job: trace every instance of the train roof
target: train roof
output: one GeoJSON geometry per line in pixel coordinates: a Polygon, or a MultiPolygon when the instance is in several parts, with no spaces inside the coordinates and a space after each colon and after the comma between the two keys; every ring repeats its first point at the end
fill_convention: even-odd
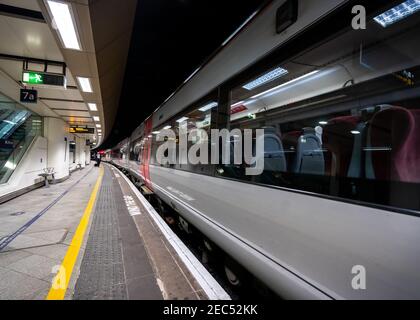
{"type": "MultiPolygon", "coordinates": [[[[299,4],[298,20],[286,30],[279,34],[276,33],[276,16],[277,10],[286,0],[275,0],[267,3],[249,17],[235,33],[231,35],[209,59],[189,77],[183,83],[162,105],[157,108],[153,114],[153,126],[156,127],[161,125],[190,105],[210,93],[223,83],[243,71],[252,64],[292,38],[323,17],[327,15],[349,0],[298,0],[299,4]]],[[[132,133],[131,140],[136,139],[143,134],[144,122],[132,133]]]]}
{"type": "Polygon", "coordinates": [[[348,0],[299,0],[299,10],[297,22],[280,34],[276,34],[276,10],[286,1],[282,0],[276,0],[271,2],[252,15],[240,29],[222,44],[222,49],[200,68],[193,73],[174,94],[153,113],[153,126],[159,126],[181,111],[185,108],[211,92],[227,80],[244,70],[253,63],[268,54],[277,47],[293,37],[303,30],[347,1],[348,0]]]}

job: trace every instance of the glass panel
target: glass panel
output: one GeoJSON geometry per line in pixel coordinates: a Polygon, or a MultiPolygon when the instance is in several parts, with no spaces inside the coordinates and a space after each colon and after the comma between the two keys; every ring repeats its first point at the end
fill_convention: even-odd
{"type": "MultiPolygon", "coordinates": [[[[211,170],[210,166],[199,164],[193,164],[187,155],[192,146],[198,144],[198,143],[207,145],[209,149],[209,140],[211,129],[211,125],[212,113],[217,111],[218,104],[217,104],[216,100],[210,100],[205,103],[201,103],[193,110],[177,117],[164,125],[158,130],[153,132],[153,149],[152,154],[155,158],[153,163],[157,165],[161,165],[173,168],[203,173],[209,173],[211,170]],[[165,133],[166,130],[174,132],[175,145],[174,143],[176,153],[171,165],[170,163],[163,163],[156,158],[158,147],[167,142],[170,137],[166,137],[163,141],[157,141],[156,138],[159,133],[165,133]],[[185,145],[182,145],[182,141],[186,141],[185,145]]],[[[169,156],[168,152],[165,152],[164,156],[167,157],[169,156]]],[[[200,156],[199,150],[196,154],[200,156]]],[[[205,161],[209,161],[207,157],[205,161]]]]}
{"type": "Polygon", "coordinates": [[[246,176],[244,165],[220,166],[217,171],[219,175],[260,183],[385,205],[420,210],[420,90],[416,79],[420,73],[419,12],[385,28],[374,20],[369,21],[367,30],[361,32],[352,30],[339,35],[305,52],[267,70],[231,90],[231,114],[230,129],[264,129],[264,172],[258,176],[246,176]]]}
{"type": "Polygon", "coordinates": [[[33,114],[29,111],[24,109],[4,96],[0,95],[0,184],[7,182],[11,176],[35,137],[41,135],[42,131],[42,118],[33,114]]]}

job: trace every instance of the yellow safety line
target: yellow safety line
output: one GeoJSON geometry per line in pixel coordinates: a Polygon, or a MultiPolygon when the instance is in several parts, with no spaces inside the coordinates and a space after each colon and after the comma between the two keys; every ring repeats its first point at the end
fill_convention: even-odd
{"type": "Polygon", "coordinates": [[[104,168],[100,167],[100,173],[93,190],[86,208],[78,226],[74,236],[63,260],[57,271],[58,271],[52,282],[52,285],[46,300],[62,300],[64,299],[73,270],[75,264],[80,250],[89,221],[95,202],[99,188],[101,184],[104,173],[104,168]]]}

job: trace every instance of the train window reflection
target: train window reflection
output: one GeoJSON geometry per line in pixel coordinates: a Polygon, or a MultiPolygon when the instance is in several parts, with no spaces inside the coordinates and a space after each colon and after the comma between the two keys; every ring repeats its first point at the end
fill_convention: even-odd
{"type": "MultiPolygon", "coordinates": [[[[210,174],[212,169],[205,165],[199,165],[191,164],[188,158],[188,154],[185,152],[181,152],[182,146],[180,146],[180,135],[182,134],[189,138],[184,138],[184,141],[187,141],[186,150],[190,150],[192,145],[199,143],[208,144],[211,128],[212,114],[217,111],[218,104],[214,98],[194,105],[189,111],[177,116],[170,122],[163,124],[156,131],[153,138],[153,149],[152,153],[154,156],[153,163],[157,165],[189,171],[210,174]],[[169,138],[167,137],[162,141],[157,141],[156,137],[158,133],[165,133],[166,130],[171,130],[175,135],[175,155],[176,159],[170,163],[163,163],[164,161],[156,159],[158,147],[162,145],[169,138]]],[[[163,157],[168,157],[169,153],[166,151],[163,157]]]]}
{"type": "Polygon", "coordinates": [[[215,171],[221,176],[337,197],[409,209],[420,210],[419,196],[420,184],[420,92],[415,79],[420,73],[420,44],[416,39],[420,29],[417,19],[409,19],[384,29],[372,20],[366,32],[349,31],[338,36],[282,63],[272,66],[231,89],[230,98],[231,108],[230,129],[265,128],[264,172],[259,176],[247,177],[243,167],[221,166],[215,171]],[[267,77],[271,70],[284,70],[276,76],[267,77]]]}

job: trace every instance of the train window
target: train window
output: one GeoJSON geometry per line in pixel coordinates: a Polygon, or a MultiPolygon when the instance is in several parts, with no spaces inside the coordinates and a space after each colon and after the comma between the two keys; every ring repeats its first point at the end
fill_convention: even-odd
{"type": "MultiPolygon", "coordinates": [[[[209,145],[209,140],[212,121],[212,117],[217,111],[218,104],[216,98],[208,100],[208,99],[196,104],[186,112],[181,115],[179,115],[153,132],[153,141],[152,154],[154,155],[153,164],[194,172],[208,174],[212,174],[211,166],[200,164],[196,164],[190,163],[186,152],[181,152],[180,141],[180,134],[184,134],[188,139],[186,151],[190,150],[192,146],[198,143],[203,143],[209,145]],[[176,157],[172,164],[166,163],[162,163],[156,159],[157,152],[157,148],[164,143],[167,139],[161,142],[156,141],[156,136],[162,132],[163,132],[167,129],[171,129],[175,134],[176,150],[176,157]]],[[[166,153],[165,157],[169,156],[166,153]]]]}
{"type": "Polygon", "coordinates": [[[231,117],[229,129],[264,129],[264,172],[257,176],[247,176],[245,172],[246,166],[232,165],[219,166],[216,174],[220,176],[340,198],[347,200],[414,210],[420,210],[420,102],[420,90],[416,78],[420,73],[420,43],[417,39],[420,32],[419,13],[384,28],[372,18],[363,32],[352,30],[342,32],[315,46],[281,63],[269,66],[258,74],[254,74],[230,90],[231,117]]]}
{"type": "Polygon", "coordinates": [[[130,160],[132,161],[141,162],[141,158],[140,155],[144,145],[144,140],[140,139],[138,139],[131,144],[130,155],[130,160]]]}

